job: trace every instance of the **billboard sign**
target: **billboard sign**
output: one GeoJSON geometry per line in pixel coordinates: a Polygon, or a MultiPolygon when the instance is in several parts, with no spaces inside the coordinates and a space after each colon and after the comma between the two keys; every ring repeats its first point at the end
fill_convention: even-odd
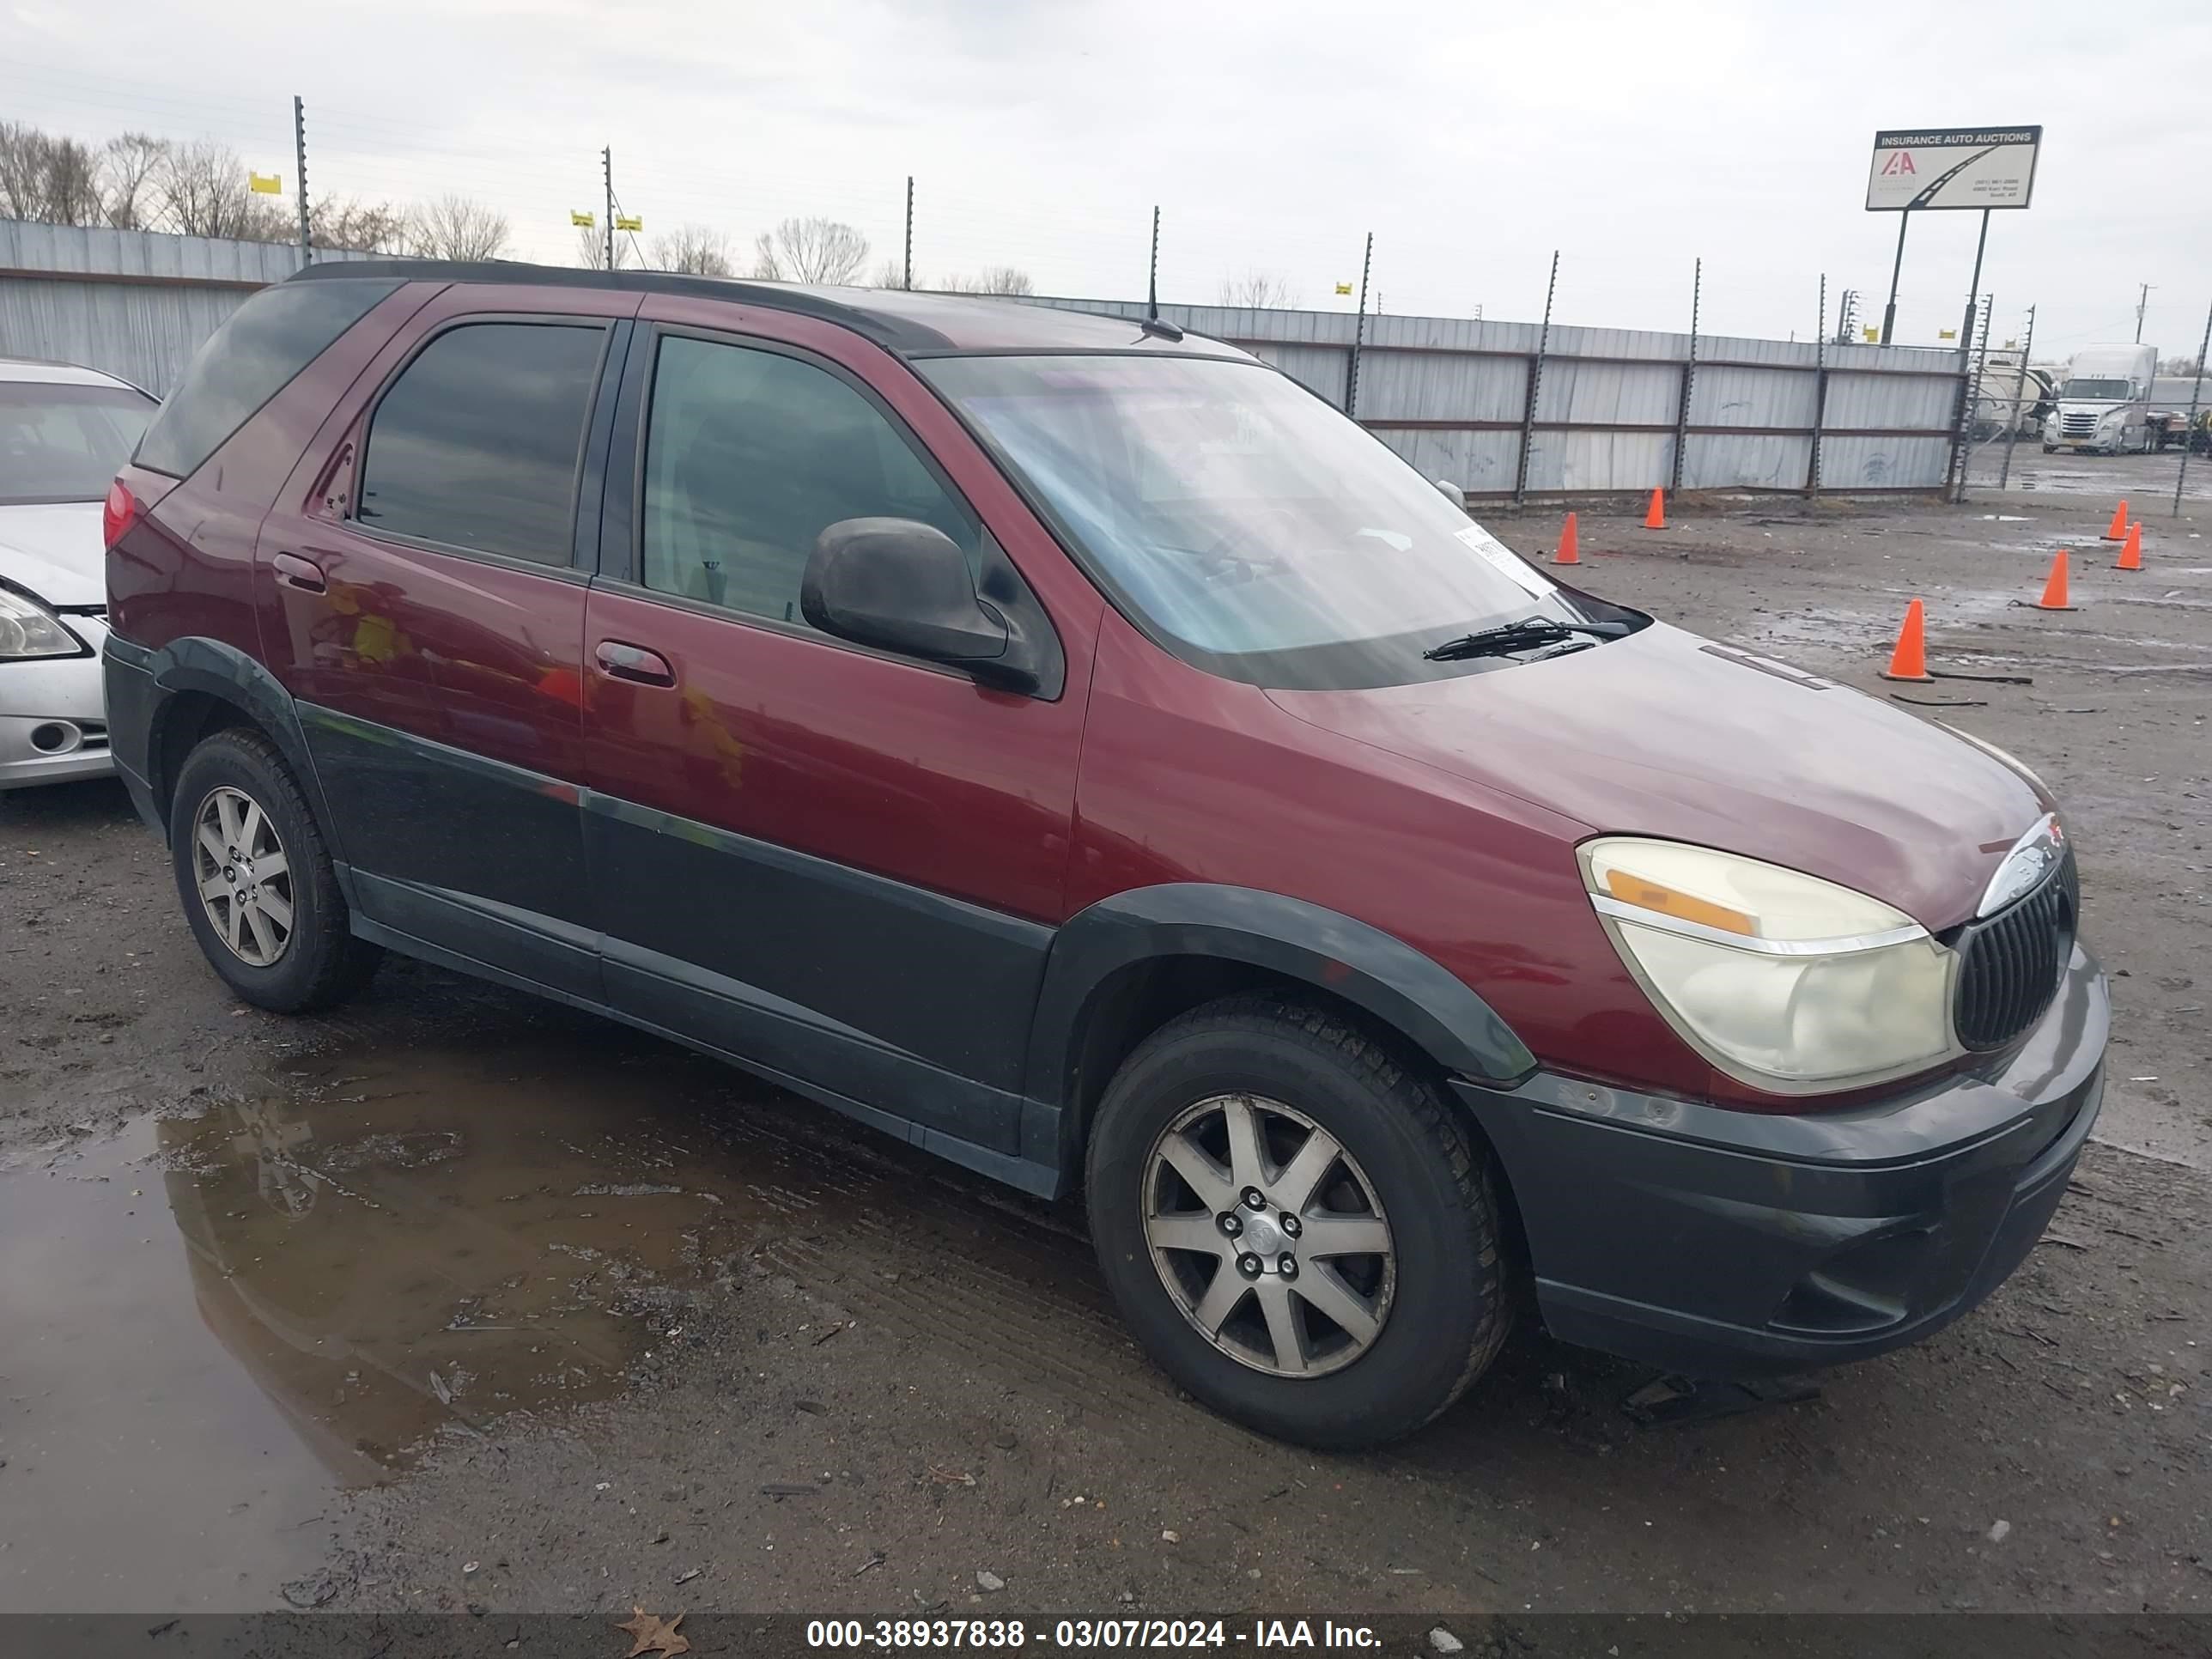
{"type": "Polygon", "coordinates": [[[2042,128],[2033,125],[2004,128],[1888,130],[1876,132],[1870,166],[1866,206],[1869,210],[2022,209],[2029,207],[2042,128]]]}

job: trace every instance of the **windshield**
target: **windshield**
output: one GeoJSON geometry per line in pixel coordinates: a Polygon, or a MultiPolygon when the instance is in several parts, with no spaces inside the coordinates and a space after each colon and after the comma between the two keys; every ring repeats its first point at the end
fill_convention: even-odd
{"type": "Polygon", "coordinates": [[[2060,394],[2063,399],[2075,400],[2126,401],[2130,397],[2130,382],[2124,379],[2069,379],[2060,394]]]}
{"type": "Polygon", "coordinates": [[[1199,667],[1259,684],[1308,689],[1385,685],[1498,667],[1498,659],[1429,663],[1420,653],[1456,635],[1533,616],[1576,622],[1594,614],[1503,546],[1392,452],[1297,384],[1263,366],[1234,361],[1158,356],[945,357],[919,365],[992,445],[1139,626],[1199,667]]]}
{"type": "Polygon", "coordinates": [[[0,380],[0,506],[102,500],[155,411],[156,404],[143,393],[123,387],[0,380]]]}

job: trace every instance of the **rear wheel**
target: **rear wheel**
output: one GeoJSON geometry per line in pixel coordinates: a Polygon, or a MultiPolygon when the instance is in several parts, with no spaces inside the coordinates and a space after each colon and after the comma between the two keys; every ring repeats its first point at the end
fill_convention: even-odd
{"type": "Polygon", "coordinates": [[[335,1005],[366,984],[381,957],[380,950],[351,936],[349,915],[326,848],[295,780],[276,747],[258,732],[231,726],[199,743],[181,768],[171,805],[170,841],[175,878],[190,925],[210,964],[246,1001],[276,1012],[295,1012],[335,1005]]]}
{"type": "Polygon", "coordinates": [[[1215,1409],[1267,1433],[1310,1445],[1348,1449],[1409,1434],[1449,1407],[1490,1363],[1510,1322],[1499,1246],[1499,1212],[1488,1159],[1431,1086],[1373,1037],[1328,1012],[1272,998],[1242,997],[1212,1004],[1171,1023],[1139,1046],[1108,1088],[1091,1138],[1086,1184],[1094,1244],[1125,1318],[1151,1355],[1185,1388],[1215,1409]]]}

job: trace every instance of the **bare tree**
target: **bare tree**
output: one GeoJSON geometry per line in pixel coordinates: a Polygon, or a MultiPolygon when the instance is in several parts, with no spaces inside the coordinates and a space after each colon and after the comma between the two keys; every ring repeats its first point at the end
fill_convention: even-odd
{"type": "Polygon", "coordinates": [[[156,214],[156,176],[169,150],[168,142],[142,131],[127,131],[108,141],[100,153],[99,168],[106,222],[120,228],[152,229],[156,214]]]}
{"type": "MultiPolygon", "coordinates": [[[[604,229],[594,226],[578,226],[575,235],[576,264],[587,270],[606,269],[606,246],[604,229]]],[[[617,270],[636,267],[639,263],[632,238],[618,234],[614,240],[614,266],[617,270]]]]}
{"type": "Polygon", "coordinates": [[[883,289],[904,289],[907,285],[905,270],[899,261],[887,258],[879,263],[875,271],[868,279],[866,285],[883,289]]]}
{"type": "Polygon", "coordinates": [[[728,240],[722,233],[696,224],[685,224],[675,231],[655,236],[647,250],[649,266],[661,270],[721,277],[732,276],[734,269],[728,240]]]}
{"type": "Polygon", "coordinates": [[[207,237],[270,241],[288,240],[288,217],[278,204],[251,190],[247,168],[234,149],[210,140],[169,146],[155,167],[152,180],[161,215],[169,228],[179,234],[207,237]]]}
{"type": "Polygon", "coordinates": [[[79,140],[50,134],[23,122],[0,123],[0,216],[69,225],[93,225],[106,222],[98,184],[96,153],[79,140]]]}
{"type": "Polygon", "coordinates": [[[46,198],[45,149],[49,139],[44,132],[22,122],[0,122],[0,216],[33,222],[42,218],[46,198]]]}
{"type": "Polygon", "coordinates": [[[944,286],[946,291],[981,295],[1027,295],[1036,293],[1034,281],[1024,270],[1008,265],[986,267],[973,276],[955,276],[947,279],[944,286]]]}
{"type": "Polygon", "coordinates": [[[474,199],[449,193],[413,212],[407,236],[408,251],[420,257],[462,261],[489,260],[503,256],[511,236],[507,216],[474,199]]]}
{"type": "Polygon", "coordinates": [[[328,249],[375,253],[405,253],[413,246],[414,218],[409,210],[386,203],[371,203],[339,198],[315,204],[313,209],[313,235],[317,246],[328,249]]]}
{"type": "Polygon", "coordinates": [[[1219,303],[1225,307],[1249,308],[1286,308],[1297,306],[1299,295],[1288,281],[1278,274],[1253,270],[1240,276],[1223,280],[1219,291],[1219,303]]]}
{"type": "Polygon", "coordinates": [[[2159,362],[2157,371],[2160,374],[2173,376],[2194,375],[2198,370],[2198,362],[2194,356],[2180,356],[2166,358],[2159,362]]]}
{"type": "Polygon", "coordinates": [[[786,218],[771,232],[763,232],[756,238],[753,276],[763,279],[836,285],[853,283],[866,262],[870,245],[865,235],[849,225],[822,216],[786,218]]]}

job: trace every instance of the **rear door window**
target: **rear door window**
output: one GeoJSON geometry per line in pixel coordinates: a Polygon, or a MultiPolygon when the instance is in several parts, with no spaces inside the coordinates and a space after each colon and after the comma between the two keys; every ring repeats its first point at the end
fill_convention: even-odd
{"type": "Polygon", "coordinates": [[[544,564],[571,563],[574,504],[583,437],[608,330],[604,323],[487,322],[459,325],[434,337],[401,372],[374,407],[365,443],[357,520],[368,530],[544,564]]]}
{"type": "Polygon", "coordinates": [[[139,465],[181,478],[188,476],[270,398],[374,307],[401,286],[396,280],[347,279],[293,281],[255,293],[206,341],[146,432],[135,459],[139,465]]]}
{"type": "Polygon", "coordinates": [[[643,582],[648,588],[803,626],[797,607],[805,565],[822,530],[845,519],[886,515],[919,520],[941,530],[964,550],[974,573],[981,561],[981,526],[875,404],[844,380],[816,365],[780,353],[673,335],[659,343],[647,426],[642,517],[643,582]]]}

